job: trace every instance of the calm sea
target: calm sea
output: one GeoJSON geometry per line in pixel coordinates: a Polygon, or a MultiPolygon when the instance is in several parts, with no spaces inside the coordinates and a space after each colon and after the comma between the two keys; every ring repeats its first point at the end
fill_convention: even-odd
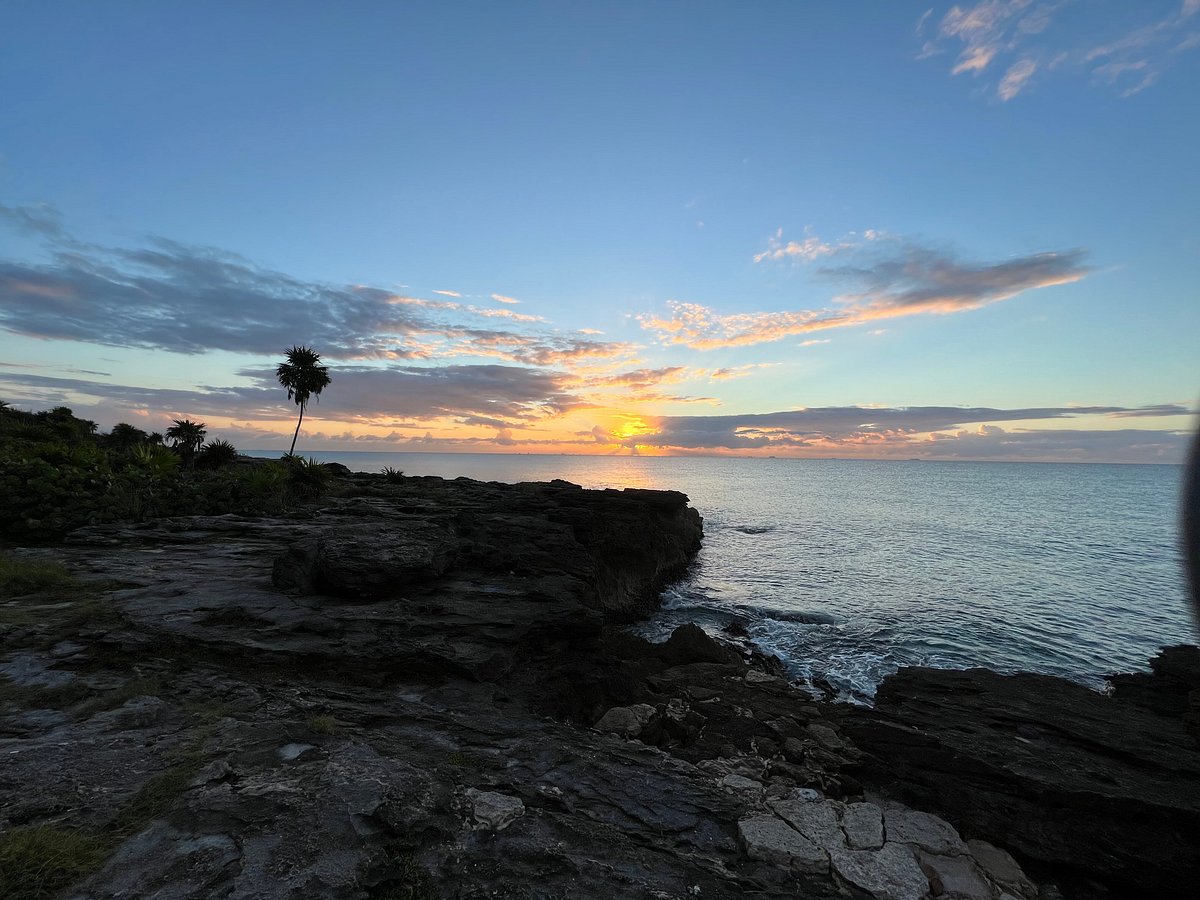
{"type": "Polygon", "coordinates": [[[366,472],[392,466],[410,474],[511,482],[561,478],[589,487],[643,487],[682,490],[705,518],[704,548],[687,578],[666,592],[663,611],[642,630],[656,639],[684,621],[696,621],[713,631],[738,620],[761,646],[780,655],[799,677],[828,679],[847,698],[869,698],[880,678],[905,664],[1035,671],[1063,675],[1099,688],[1103,673],[1141,669],[1161,644],[1197,641],[1185,598],[1176,534],[1181,466],[755,459],[606,457],[340,452],[312,454],[366,472]]]}

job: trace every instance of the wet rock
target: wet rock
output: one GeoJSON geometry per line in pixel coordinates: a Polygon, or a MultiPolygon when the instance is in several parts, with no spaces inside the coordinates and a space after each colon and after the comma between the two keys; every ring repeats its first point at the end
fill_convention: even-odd
{"type": "Polygon", "coordinates": [[[829,870],[829,854],[812,841],[800,834],[775,815],[761,815],[738,821],[739,839],[748,856],[804,872],[822,874],[829,870]]]}
{"type": "Polygon", "coordinates": [[[888,842],[880,850],[835,850],[831,855],[832,868],[841,878],[864,891],[877,900],[922,900],[929,891],[930,885],[911,851],[905,845],[888,842]]]}
{"type": "Polygon", "coordinates": [[[525,814],[525,807],[522,801],[518,798],[490,791],[483,791],[473,788],[468,790],[467,796],[470,803],[473,828],[479,830],[502,831],[514,821],[525,814]]]}
{"type": "Polygon", "coordinates": [[[882,811],[876,804],[865,802],[847,804],[841,820],[841,826],[850,849],[880,849],[884,844],[884,835],[882,811]]]}

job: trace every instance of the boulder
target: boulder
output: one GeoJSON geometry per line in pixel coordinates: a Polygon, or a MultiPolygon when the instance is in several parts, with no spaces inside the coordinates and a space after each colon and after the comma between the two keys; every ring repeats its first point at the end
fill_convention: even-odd
{"type": "Polygon", "coordinates": [[[660,650],[661,657],[671,665],[683,665],[695,663],[710,663],[741,664],[741,657],[737,650],[712,638],[699,625],[688,623],[676,628],[660,650]]]}

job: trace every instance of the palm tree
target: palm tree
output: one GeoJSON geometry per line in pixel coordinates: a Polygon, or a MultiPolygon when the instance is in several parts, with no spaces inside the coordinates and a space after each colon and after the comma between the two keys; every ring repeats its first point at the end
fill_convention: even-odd
{"type": "Polygon", "coordinates": [[[166,430],[166,437],[179,452],[189,467],[193,464],[195,453],[203,443],[206,435],[206,425],[202,423],[196,423],[186,419],[181,420],[173,420],[173,425],[166,430]]]}
{"type": "Polygon", "coordinates": [[[293,452],[308,401],[312,395],[318,398],[323,389],[329,385],[331,380],[327,367],[320,365],[320,355],[307,347],[295,346],[286,351],[287,360],[279,365],[276,372],[279,383],[287,390],[288,398],[294,401],[300,408],[300,414],[289,453],[289,457],[293,452]]]}

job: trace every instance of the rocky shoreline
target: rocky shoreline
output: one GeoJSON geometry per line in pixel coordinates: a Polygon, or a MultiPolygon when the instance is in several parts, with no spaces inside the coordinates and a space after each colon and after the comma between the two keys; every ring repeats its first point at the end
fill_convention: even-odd
{"type": "Polygon", "coordinates": [[[700,544],[703,523],[682,494],[656,491],[586,491],[564,482],[514,485],[342,473],[331,496],[294,515],[271,518],[197,517],[81,529],[60,547],[12,549],[17,557],[61,560],[80,581],[71,591],[48,590],[0,600],[0,835],[50,828],[84,835],[97,855],[73,883],[44,896],[99,898],[741,897],[976,898],[1189,897],[1200,868],[1199,650],[1177,647],[1158,657],[1152,674],[1115,677],[1112,697],[1053,678],[907,668],[885,682],[873,709],[821,702],[791,685],[779,660],[685,625],[659,646],[632,636],[621,625],[653,613],[662,587],[683,573],[700,544]]]}

